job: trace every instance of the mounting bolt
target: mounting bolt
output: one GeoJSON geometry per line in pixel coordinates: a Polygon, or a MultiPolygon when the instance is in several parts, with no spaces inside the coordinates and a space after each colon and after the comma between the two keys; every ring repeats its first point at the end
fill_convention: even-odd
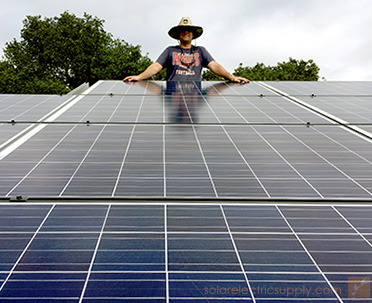
{"type": "Polygon", "coordinates": [[[9,201],[12,202],[27,202],[28,198],[29,197],[23,197],[22,195],[18,195],[14,197],[11,197],[9,201]]]}

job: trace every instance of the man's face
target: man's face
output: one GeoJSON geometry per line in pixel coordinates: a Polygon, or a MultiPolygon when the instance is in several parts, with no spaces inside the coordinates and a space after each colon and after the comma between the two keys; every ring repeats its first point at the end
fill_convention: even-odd
{"type": "Polygon", "coordinates": [[[185,30],[181,32],[180,33],[180,41],[183,42],[191,42],[193,38],[193,32],[191,31],[185,30]]]}

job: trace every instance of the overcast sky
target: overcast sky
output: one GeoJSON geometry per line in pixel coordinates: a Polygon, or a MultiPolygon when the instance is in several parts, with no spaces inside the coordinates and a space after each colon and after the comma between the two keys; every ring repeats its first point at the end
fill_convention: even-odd
{"type": "Polygon", "coordinates": [[[372,80],[372,0],[198,0],[178,1],[168,0],[44,0],[0,0],[0,57],[6,43],[14,38],[18,39],[26,15],[40,15],[44,17],[58,16],[66,10],[82,18],[84,12],[105,20],[105,30],[113,34],[114,38],[121,38],[134,45],[141,45],[143,54],[147,53],[152,60],[156,60],[158,56],[166,46],[177,43],[166,34],[170,28],[179,23],[182,16],[189,16],[193,23],[204,27],[204,34],[197,40],[197,44],[205,46],[216,60],[231,72],[241,63],[245,66],[253,66],[258,62],[268,65],[275,65],[279,62],[288,61],[289,57],[306,60],[313,59],[320,68],[320,76],[330,80],[372,80]]]}

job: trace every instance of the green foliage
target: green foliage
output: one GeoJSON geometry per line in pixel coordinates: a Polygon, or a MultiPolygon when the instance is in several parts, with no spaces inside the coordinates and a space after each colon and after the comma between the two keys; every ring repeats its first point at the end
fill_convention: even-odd
{"type": "Polygon", "coordinates": [[[266,66],[262,63],[258,63],[253,67],[243,67],[241,63],[238,68],[234,72],[234,76],[240,76],[245,77],[252,81],[318,81],[319,77],[319,67],[315,64],[313,60],[306,61],[302,60],[296,60],[290,57],[288,62],[279,62],[277,66],[266,66]]]}
{"type": "Polygon", "coordinates": [[[5,62],[0,62],[0,93],[15,94],[64,94],[69,91],[66,85],[57,79],[50,77],[44,77],[40,78],[35,74],[33,70],[26,68],[18,70],[13,66],[7,62],[3,61],[5,62]]]}
{"type": "Polygon", "coordinates": [[[204,71],[203,72],[201,80],[204,81],[224,81],[225,79],[219,76],[218,76],[209,70],[208,69],[204,71]]]}
{"type": "MultiPolygon", "coordinates": [[[[111,34],[104,31],[104,21],[86,14],[81,18],[64,11],[59,17],[47,18],[42,19],[42,16],[27,16],[23,23],[20,41],[14,40],[6,44],[4,51],[4,60],[0,62],[0,93],[16,93],[33,94],[42,93],[63,94],[85,82],[92,84],[99,80],[120,80],[129,75],[142,73],[152,63],[147,55],[142,55],[140,46],[134,46],[121,39],[114,39],[111,34]]],[[[246,77],[251,80],[287,80],[318,81],[319,67],[311,60],[307,61],[291,59],[287,62],[283,62],[273,67],[258,63],[253,67],[243,67],[241,63],[233,75],[246,77]]],[[[208,70],[202,74],[202,80],[211,81],[224,80],[208,70]]],[[[165,80],[166,72],[164,69],[150,80],[165,80]]]]}
{"type": "Polygon", "coordinates": [[[24,22],[20,41],[14,40],[6,44],[4,51],[5,59],[0,65],[0,93],[64,93],[76,87],[85,82],[92,84],[101,79],[122,79],[127,75],[140,73],[148,67],[152,62],[147,56],[142,56],[140,46],[132,46],[123,40],[115,39],[103,29],[104,21],[86,14],[81,19],[65,11],[58,17],[41,19],[41,16],[27,16],[24,22]]]}

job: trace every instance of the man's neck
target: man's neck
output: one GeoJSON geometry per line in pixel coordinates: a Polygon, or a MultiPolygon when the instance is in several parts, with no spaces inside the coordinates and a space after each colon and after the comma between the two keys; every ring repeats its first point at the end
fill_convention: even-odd
{"type": "Polygon", "coordinates": [[[180,43],[180,45],[179,46],[184,49],[191,49],[192,45],[192,43],[180,43]]]}

